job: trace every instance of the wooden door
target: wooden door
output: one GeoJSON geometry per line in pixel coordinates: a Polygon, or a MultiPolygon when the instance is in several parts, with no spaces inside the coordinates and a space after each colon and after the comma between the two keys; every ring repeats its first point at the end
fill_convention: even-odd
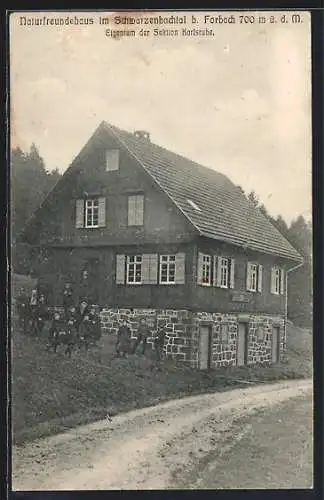
{"type": "Polygon", "coordinates": [[[199,350],[199,369],[204,370],[210,368],[211,362],[211,328],[209,325],[205,326],[204,325],[200,327],[199,350]]]}
{"type": "Polygon", "coordinates": [[[99,259],[95,258],[91,258],[84,262],[81,272],[80,283],[80,298],[86,298],[90,304],[98,304],[99,300],[100,277],[99,268],[99,259]]]}
{"type": "Polygon", "coordinates": [[[239,323],[238,329],[237,348],[237,365],[239,366],[246,365],[248,360],[248,324],[244,323],[239,323]]]}
{"type": "Polygon", "coordinates": [[[280,358],[280,328],[278,327],[273,327],[272,336],[272,363],[276,363],[279,362],[280,358]]]}

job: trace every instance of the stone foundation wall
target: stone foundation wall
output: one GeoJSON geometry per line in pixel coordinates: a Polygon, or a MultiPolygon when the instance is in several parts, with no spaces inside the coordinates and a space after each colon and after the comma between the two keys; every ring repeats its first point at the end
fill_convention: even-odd
{"type": "Polygon", "coordinates": [[[200,326],[203,325],[207,326],[211,325],[212,338],[211,347],[211,367],[217,368],[223,366],[236,365],[236,342],[238,325],[236,316],[226,314],[201,312],[203,313],[196,313],[193,319],[192,344],[191,357],[190,362],[193,367],[199,367],[199,346],[200,326]]]}
{"type": "MultiPolygon", "coordinates": [[[[201,325],[209,326],[211,330],[211,367],[216,368],[227,366],[235,366],[237,362],[237,343],[240,314],[227,314],[202,312],[194,313],[187,310],[131,309],[116,309],[104,308],[101,312],[102,333],[116,336],[121,321],[126,319],[131,329],[133,339],[136,338],[136,334],[141,318],[145,318],[153,335],[148,339],[148,343],[152,343],[154,335],[159,327],[164,327],[166,331],[165,352],[167,357],[188,362],[195,368],[199,368],[199,338],[201,325]]],[[[265,315],[250,315],[243,320],[248,326],[248,351],[247,364],[272,362],[272,336],[273,326],[278,326],[280,330],[280,352],[284,351],[284,321],[282,317],[276,317],[265,315]]]]}
{"type": "Polygon", "coordinates": [[[132,339],[136,338],[136,333],[141,319],[145,318],[153,336],[148,338],[148,343],[151,344],[158,328],[164,327],[166,331],[165,345],[164,349],[166,356],[179,360],[188,361],[190,352],[191,313],[186,310],[179,310],[137,309],[113,309],[105,308],[100,312],[101,317],[102,333],[116,336],[121,321],[127,320],[132,333],[132,339]]]}
{"type": "MultiPolygon", "coordinates": [[[[216,368],[224,366],[233,366],[237,364],[238,331],[240,320],[240,315],[234,314],[229,314],[209,313],[203,312],[194,314],[193,321],[190,364],[197,369],[199,365],[199,338],[201,325],[210,326],[212,334],[211,351],[211,367],[216,368]]],[[[247,364],[268,363],[272,361],[272,334],[274,326],[279,327],[280,343],[280,354],[285,350],[284,340],[284,319],[281,317],[276,317],[265,315],[249,315],[243,322],[247,324],[248,332],[247,364]]]]}

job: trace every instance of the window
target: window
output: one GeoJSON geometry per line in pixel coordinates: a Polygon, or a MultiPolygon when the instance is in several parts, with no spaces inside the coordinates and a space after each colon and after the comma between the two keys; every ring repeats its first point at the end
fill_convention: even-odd
{"type": "Polygon", "coordinates": [[[110,150],[106,150],[105,159],[106,172],[107,171],[114,171],[118,170],[119,166],[119,150],[117,149],[114,149],[110,150]]]}
{"type": "Polygon", "coordinates": [[[87,228],[94,227],[98,227],[99,223],[99,200],[97,199],[87,199],[85,203],[85,225],[87,228]]]}
{"type": "Polygon", "coordinates": [[[210,255],[199,253],[198,256],[197,283],[201,285],[211,285],[211,275],[212,259],[210,255]]]}
{"type": "Polygon", "coordinates": [[[229,274],[229,260],[226,258],[221,258],[220,271],[221,275],[220,276],[220,286],[226,288],[228,288],[229,274]]]}
{"type": "Polygon", "coordinates": [[[284,292],[284,271],[283,269],[276,266],[273,266],[271,272],[271,293],[276,294],[283,294],[284,292]]]}
{"type": "Polygon", "coordinates": [[[128,197],[128,226],[142,226],[144,222],[144,195],[132,195],[128,197]]]}
{"type": "Polygon", "coordinates": [[[211,281],[211,256],[207,255],[203,255],[202,275],[202,281],[205,285],[206,284],[210,285],[211,281]]]}
{"type": "Polygon", "coordinates": [[[106,197],[99,198],[95,198],[77,199],[76,201],[75,224],[76,228],[94,228],[105,227],[106,223],[106,197]]]}
{"type": "Polygon", "coordinates": [[[235,259],[227,257],[215,256],[214,261],[214,285],[215,285],[221,288],[234,288],[235,274],[235,259]]]}
{"type": "Polygon", "coordinates": [[[248,291],[255,292],[262,292],[262,265],[259,265],[254,263],[248,262],[247,267],[247,282],[246,287],[248,291]]]}
{"type": "Polygon", "coordinates": [[[175,272],[176,274],[176,256],[174,255],[161,255],[160,258],[160,283],[163,284],[171,284],[175,283],[176,279],[175,272]]]}
{"type": "Polygon", "coordinates": [[[141,284],[142,282],[142,258],[141,254],[136,256],[127,256],[127,284],[141,284]]]}

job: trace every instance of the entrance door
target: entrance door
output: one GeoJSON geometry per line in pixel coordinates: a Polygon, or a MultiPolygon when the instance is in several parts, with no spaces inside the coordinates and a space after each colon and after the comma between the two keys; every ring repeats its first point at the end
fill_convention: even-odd
{"type": "Polygon", "coordinates": [[[272,336],[272,363],[276,363],[279,362],[280,358],[280,331],[279,327],[273,327],[272,336]]]}
{"type": "Polygon", "coordinates": [[[248,356],[248,324],[244,323],[239,323],[238,331],[237,348],[237,365],[240,366],[245,365],[247,364],[248,356]]]}
{"type": "Polygon", "coordinates": [[[199,369],[203,370],[210,368],[211,362],[211,327],[207,325],[208,326],[200,326],[199,353],[199,369]]]}
{"type": "Polygon", "coordinates": [[[87,299],[91,304],[98,304],[99,298],[99,287],[100,283],[99,268],[99,260],[96,258],[91,258],[85,262],[82,268],[81,275],[80,292],[80,296],[87,299]]]}

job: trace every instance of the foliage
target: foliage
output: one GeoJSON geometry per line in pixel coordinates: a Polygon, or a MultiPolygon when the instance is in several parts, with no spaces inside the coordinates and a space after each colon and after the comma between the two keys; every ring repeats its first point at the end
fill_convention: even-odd
{"type": "Polygon", "coordinates": [[[302,326],[307,326],[311,324],[312,320],[312,304],[313,300],[312,285],[312,228],[311,223],[306,221],[302,215],[300,215],[288,225],[280,214],[276,218],[271,216],[264,205],[259,203],[259,199],[255,192],[251,191],[247,196],[250,201],[278,230],[299,252],[304,259],[304,265],[290,274],[288,284],[288,318],[302,326]]]}
{"type": "Polygon", "coordinates": [[[26,222],[32,214],[38,207],[61,176],[56,168],[50,172],[46,170],[43,158],[41,157],[35,144],[31,144],[29,152],[24,152],[18,147],[13,150],[11,154],[11,205],[12,237],[15,240],[23,228],[26,222]]]}
{"type": "Polygon", "coordinates": [[[46,170],[44,161],[34,143],[30,148],[29,152],[24,152],[19,146],[12,150],[11,155],[11,238],[13,245],[12,263],[14,268],[21,273],[29,273],[29,263],[30,259],[29,250],[26,246],[15,244],[26,222],[40,205],[61,176],[57,169],[50,171],[46,170]]]}

